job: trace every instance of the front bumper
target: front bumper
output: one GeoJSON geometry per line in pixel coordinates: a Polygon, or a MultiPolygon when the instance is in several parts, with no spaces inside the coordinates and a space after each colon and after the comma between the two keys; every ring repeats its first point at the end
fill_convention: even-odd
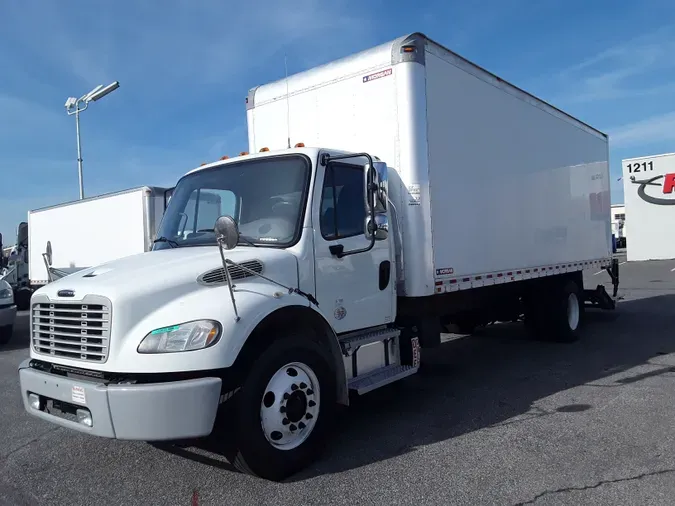
{"type": "Polygon", "coordinates": [[[4,306],[0,305],[0,327],[11,326],[15,323],[17,309],[16,305],[4,306]]]}
{"type": "Polygon", "coordinates": [[[187,439],[205,436],[211,433],[219,404],[222,379],[211,377],[158,383],[136,384],[108,384],[95,380],[78,380],[45,372],[29,367],[30,360],[26,360],[19,366],[20,388],[25,409],[30,414],[61,426],[102,437],[129,440],[158,441],[164,440],[187,439]],[[55,401],[67,412],[85,408],[90,411],[92,423],[90,427],[58,411],[52,411],[49,406],[55,401]],[[28,394],[37,394],[40,399],[40,410],[31,406],[28,394]]]}

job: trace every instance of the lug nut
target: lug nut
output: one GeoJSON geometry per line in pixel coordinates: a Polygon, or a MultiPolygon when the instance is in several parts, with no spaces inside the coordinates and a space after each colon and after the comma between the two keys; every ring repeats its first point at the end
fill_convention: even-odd
{"type": "Polygon", "coordinates": [[[302,422],[301,421],[298,425],[299,428],[301,429],[305,429],[306,427],[306,425],[302,422]]]}
{"type": "Polygon", "coordinates": [[[313,417],[314,416],[310,413],[306,413],[305,418],[308,420],[312,419],[313,417]]]}
{"type": "Polygon", "coordinates": [[[312,400],[309,400],[308,405],[309,407],[313,407],[316,406],[316,402],[312,400]]]}
{"type": "Polygon", "coordinates": [[[291,424],[289,428],[293,432],[297,430],[297,426],[293,424],[291,424]]]}
{"type": "Polygon", "coordinates": [[[286,407],[285,406],[281,406],[280,408],[280,412],[283,413],[287,412],[286,411],[286,407]]]}
{"type": "Polygon", "coordinates": [[[314,393],[312,389],[307,389],[306,394],[309,395],[313,395],[313,393],[314,393]]]}
{"type": "Polygon", "coordinates": [[[298,388],[299,387],[295,384],[292,384],[291,386],[291,390],[296,391],[298,388]]]}
{"type": "Polygon", "coordinates": [[[285,418],[283,418],[282,423],[284,425],[288,425],[290,423],[289,419],[285,418]]]}
{"type": "Polygon", "coordinates": [[[300,383],[300,388],[303,389],[307,388],[307,384],[303,382],[300,383]]]}

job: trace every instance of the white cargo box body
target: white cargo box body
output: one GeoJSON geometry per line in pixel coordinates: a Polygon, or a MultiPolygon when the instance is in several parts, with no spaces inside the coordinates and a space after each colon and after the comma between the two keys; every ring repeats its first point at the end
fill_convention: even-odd
{"type": "Polygon", "coordinates": [[[72,270],[96,266],[111,260],[151,250],[152,242],[166,205],[166,188],[145,186],[98,196],[31,211],[28,216],[29,246],[29,277],[32,285],[46,284],[49,278],[43,257],[49,241],[52,249],[52,268],[72,270]]]}
{"type": "Polygon", "coordinates": [[[400,181],[390,175],[390,196],[401,216],[405,281],[401,286],[407,296],[420,296],[514,280],[608,263],[611,256],[610,192],[607,136],[476,66],[420,34],[414,34],[250,91],[246,101],[250,152],[287,148],[287,142],[357,152],[365,151],[383,160],[400,175],[400,181]]]}
{"type": "Polygon", "coordinates": [[[675,153],[663,154],[622,160],[625,212],[631,224],[631,234],[630,241],[627,245],[627,261],[675,259],[675,237],[672,232],[675,213],[675,153]]]}

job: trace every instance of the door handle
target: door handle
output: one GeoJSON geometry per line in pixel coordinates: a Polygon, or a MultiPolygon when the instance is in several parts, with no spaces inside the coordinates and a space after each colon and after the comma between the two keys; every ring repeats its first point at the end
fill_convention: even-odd
{"type": "Polygon", "coordinates": [[[334,244],[329,246],[329,250],[331,254],[340,258],[342,257],[344,250],[344,246],[341,244],[334,244]]]}

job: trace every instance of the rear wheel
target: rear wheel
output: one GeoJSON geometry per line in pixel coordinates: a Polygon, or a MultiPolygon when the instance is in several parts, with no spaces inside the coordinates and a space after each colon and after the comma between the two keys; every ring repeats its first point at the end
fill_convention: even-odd
{"type": "Polygon", "coordinates": [[[4,345],[8,344],[11,339],[13,332],[13,325],[8,325],[10,326],[6,326],[0,327],[0,345],[4,345]]]}
{"type": "Polygon", "coordinates": [[[317,458],[325,443],[336,402],[335,376],[326,353],[314,342],[304,338],[290,337],[275,342],[256,360],[238,395],[237,411],[238,425],[236,430],[234,466],[241,471],[275,481],[281,480],[299,471],[317,458]]]}
{"type": "Polygon", "coordinates": [[[30,309],[30,302],[32,294],[31,290],[27,288],[23,288],[16,291],[15,296],[15,302],[19,311],[24,311],[30,309]]]}
{"type": "Polygon", "coordinates": [[[538,339],[556,342],[573,342],[579,339],[581,328],[583,323],[584,309],[582,294],[582,289],[576,281],[571,279],[542,288],[541,292],[530,299],[526,312],[526,324],[531,333],[538,339]]]}

